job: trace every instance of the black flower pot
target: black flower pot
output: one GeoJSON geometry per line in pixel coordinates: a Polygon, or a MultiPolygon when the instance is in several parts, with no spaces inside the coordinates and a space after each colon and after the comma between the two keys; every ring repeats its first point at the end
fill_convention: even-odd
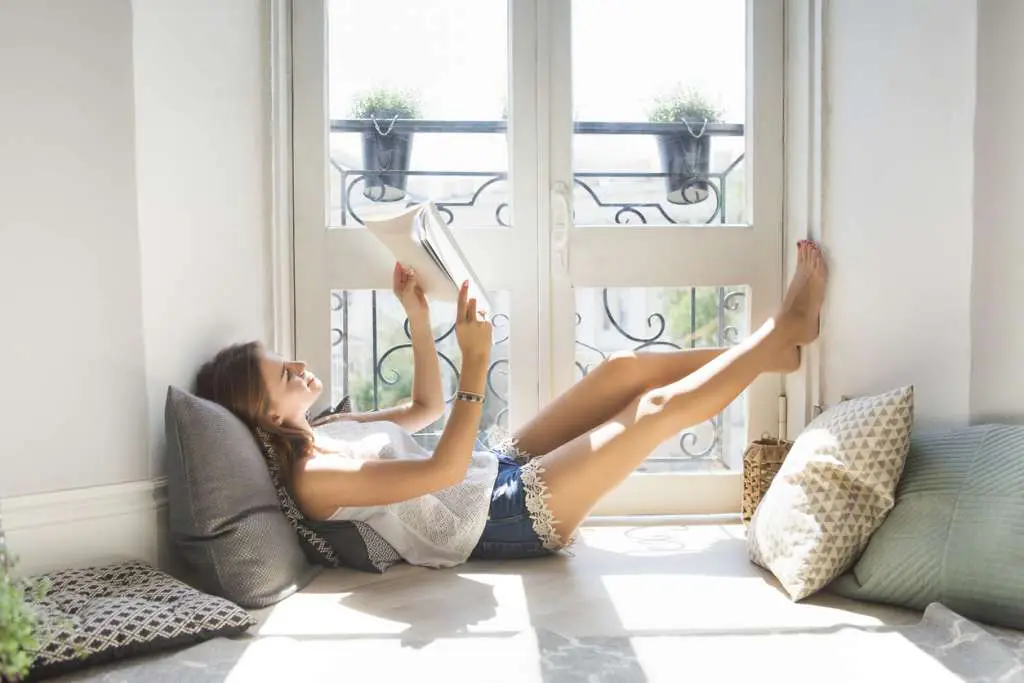
{"type": "Polygon", "coordinates": [[[363,163],[367,172],[364,181],[363,196],[375,202],[392,202],[402,200],[406,195],[406,189],[413,137],[413,133],[398,133],[385,128],[386,133],[374,129],[363,133],[363,163]]]}
{"type": "Polygon", "coordinates": [[[667,200],[672,204],[683,205],[697,204],[706,200],[711,192],[710,184],[707,179],[710,166],[710,136],[693,132],[684,132],[658,135],[657,140],[662,171],[667,174],[666,181],[667,200]]]}

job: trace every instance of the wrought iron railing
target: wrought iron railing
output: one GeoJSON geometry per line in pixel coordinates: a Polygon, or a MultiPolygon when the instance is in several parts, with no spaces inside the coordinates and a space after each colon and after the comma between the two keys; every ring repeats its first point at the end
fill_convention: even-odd
{"type": "MultiPolygon", "coordinates": [[[[615,171],[582,171],[574,173],[573,183],[590,197],[596,207],[612,210],[610,220],[616,224],[628,224],[635,220],[647,224],[652,212],[669,224],[677,224],[677,220],[661,202],[605,202],[593,185],[596,179],[663,179],[670,176],[669,172],[615,171]]],[[[475,206],[484,193],[508,178],[505,171],[462,170],[454,171],[387,169],[387,174],[408,177],[456,177],[479,178],[481,183],[467,199],[452,201],[434,201],[437,207],[451,224],[455,221],[455,209],[475,206]]],[[[495,134],[504,133],[507,127],[505,121],[460,121],[398,120],[388,124],[387,132],[394,135],[429,132],[434,133],[495,134]]],[[[660,135],[689,133],[694,128],[685,123],[575,122],[573,131],[578,134],[607,135],[660,135]]],[[[352,201],[353,191],[370,176],[380,173],[382,169],[348,168],[332,159],[330,164],[339,175],[340,221],[342,226],[350,225],[350,220],[361,226],[364,218],[358,213],[359,204],[352,201]]],[[[707,202],[709,211],[704,223],[726,223],[727,196],[725,189],[727,179],[745,159],[741,152],[722,170],[703,173],[691,180],[706,186],[714,199],[707,202]]],[[[331,133],[373,133],[381,125],[371,119],[331,120],[331,133]]],[[[710,137],[740,137],[744,135],[744,126],[740,124],[710,123],[701,128],[700,134],[710,137]]],[[[508,227],[508,201],[498,202],[494,218],[498,225],[508,227]]]]}
{"type": "MultiPolygon", "coordinates": [[[[665,315],[660,312],[647,313],[645,333],[632,331],[612,313],[609,288],[601,290],[602,315],[621,338],[616,350],[627,348],[638,351],[694,348],[698,347],[697,288],[676,290],[689,298],[689,333],[671,336],[665,315]]],[[[590,197],[596,207],[609,210],[608,219],[616,224],[645,223],[656,220],[672,223],[678,222],[662,202],[638,201],[602,201],[593,179],[627,179],[666,178],[667,172],[576,172],[573,183],[590,197]]],[[[411,347],[407,320],[403,342],[385,347],[380,342],[377,292],[370,292],[369,320],[358,320],[359,325],[371,324],[372,405],[360,408],[378,408],[381,389],[401,381],[403,371],[391,363],[398,353],[411,347]]],[[[493,315],[495,350],[505,349],[491,364],[487,378],[488,399],[493,407],[486,420],[492,434],[505,432],[510,399],[496,379],[510,371],[507,355],[509,319],[506,313],[493,315]]],[[[459,177],[480,179],[476,189],[460,199],[434,200],[435,205],[450,224],[456,222],[459,209],[475,206],[483,195],[508,178],[504,171],[447,171],[390,169],[386,172],[406,176],[459,177]]],[[[331,159],[331,165],[338,174],[341,226],[364,223],[359,208],[375,203],[361,193],[362,201],[352,201],[355,190],[381,169],[349,168],[331,159]]],[[[503,133],[506,129],[505,121],[414,121],[396,120],[388,133],[503,133]]],[[[738,341],[740,330],[728,320],[729,313],[741,310],[746,291],[716,286],[717,316],[712,346],[730,346],[738,341]]],[[[705,448],[696,448],[700,440],[696,429],[686,430],[679,435],[678,446],[684,458],[698,460],[721,458],[724,415],[719,415],[700,427],[712,434],[705,448]]],[[[709,188],[706,224],[726,222],[726,181],[743,160],[742,152],[723,169],[694,178],[709,188]]],[[[610,135],[654,135],[687,131],[686,124],[607,123],[576,122],[575,133],[610,135]]],[[[333,320],[332,345],[341,353],[341,365],[348,371],[348,333],[351,324],[349,294],[336,291],[332,297],[333,320]]],[[[576,370],[583,377],[609,355],[609,351],[577,338],[576,370]]],[[[367,120],[333,120],[329,129],[334,133],[367,133],[374,130],[375,122],[367,120]]],[[[744,126],[735,124],[709,124],[703,133],[713,136],[743,136],[744,126]]],[[[458,365],[447,351],[439,349],[438,355],[453,388],[458,383],[458,365]]],[[[493,218],[498,225],[508,226],[508,201],[498,201],[493,218]]],[[[439,346],[453,338],[454,322],[435,337],[439,346]]],[[[427,444],[436,440],[439,424],[419,435],[427,444]]],[[[576,314],[576,326],[583,324],[583,315],[576,314]]],[[[408,203],[418,200],[410,195],[408,203]]]]}

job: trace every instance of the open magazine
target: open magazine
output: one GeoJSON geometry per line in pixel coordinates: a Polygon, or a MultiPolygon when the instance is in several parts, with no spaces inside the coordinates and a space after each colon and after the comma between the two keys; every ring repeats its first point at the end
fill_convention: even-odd
{"type": "Polygon", "coordinates": [[[365,220],[367,229],[390,250],[395,259],[405,267],[413,269],[424,292],[431,299],[455,302],[462,282],[469,280],[469,297],[477,299],[477,308],[490,314],[494,312],[485,290],[457,244],[445,221],[431,202],[426,202],[411,207],[396,215],[365,220]]]}

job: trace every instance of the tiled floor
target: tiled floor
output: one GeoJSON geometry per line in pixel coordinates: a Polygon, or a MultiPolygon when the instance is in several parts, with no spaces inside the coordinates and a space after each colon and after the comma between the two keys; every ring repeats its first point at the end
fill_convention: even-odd
{"type": "MultiPolygon", "coordinates": [[[[686,527],[593,527],[584,529],[573,555],[540,560],[470,564],[442,572],[399,565],[381,576],[342,571],[327,572],[299,594],[259,613],[260,623],[246,638],[219,641],[64,681],[408,681],[561,683],[565,681],[757,681],[774,672],[787,680],[861,680],[827,675],[822,668],[870,676],[887,649],[901,646],[900,635],[878,626],[916,623],[921,615],[822,595],[800,604],[791,603],[766,574],[748,562],[742,526],[690,526],[686,527]],[[849,648],[822,647],[823,642],[838,643],[837,634],[849,648]],[[871,657],[857,650],[871,640],[871,657]]],[[[930,680],[947,680],[938,669],[930,680]]]]}

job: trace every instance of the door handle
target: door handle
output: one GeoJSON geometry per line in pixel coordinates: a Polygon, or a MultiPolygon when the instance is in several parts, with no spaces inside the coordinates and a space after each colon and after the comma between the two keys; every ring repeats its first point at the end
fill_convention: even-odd
{"type": "Polygon", "coordinates": [[[564,182],[558,181],[552,187],[551,195],[552,211],[552,226],[551,245],[552,253],[559,265],[564,276],[568,278],[570,274],[569,265],[569,227],[572,220],[571,195],[568,187],[564,182]]]}

